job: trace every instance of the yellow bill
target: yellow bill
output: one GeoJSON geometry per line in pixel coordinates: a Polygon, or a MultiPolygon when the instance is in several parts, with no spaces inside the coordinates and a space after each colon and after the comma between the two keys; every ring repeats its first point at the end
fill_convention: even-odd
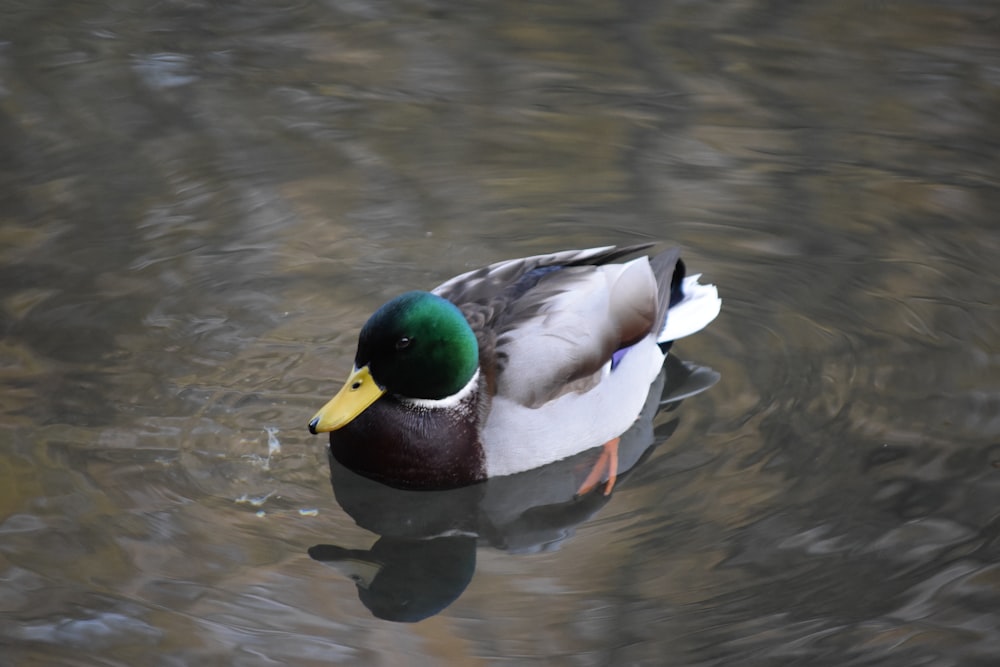
{"type": "Polygon", "coordinates": [[[385,393],[385,389],[379,386],[374,380],[367,365],[353,371],[341,389],[327,404],[323,406],[309,422],[309,431],[314,434],[337,430],[349,423],[385,393]]]}

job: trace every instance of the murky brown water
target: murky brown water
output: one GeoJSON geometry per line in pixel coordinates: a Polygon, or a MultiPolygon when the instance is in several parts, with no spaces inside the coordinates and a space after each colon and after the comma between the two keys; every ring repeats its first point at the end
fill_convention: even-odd
{"type": "MultiPolygon", "coordinates": [[[[989,2],[700,3],[198,2],[5,2],[0,11],[0,665],[480,665],[993,665],[1000,654],[1000,132],[1000,8],[989,2]],[[309,557],[310,546],[368,550],[380,537],[355,522],[333,496],[323,439],[309,436],[304,423],[349,370],[357,330],[377,304],[406,289],[431,286],[471,266],[548,250],[653,239],[682,244],[690,267],[720,286],[724,313],[708,330],[675,346],[679,358],[718,371],[721,382],[655,418],[657,445],[603,503],[519,516],[495,496],[476,498],[479,549],[456,536],[454,570],[475,567],[458,598],[425,621],[403,625],[373,617],[349,577],[309,557]]],[[[380,543],[406,565],[412,544],[380,543]]],[[[362,492],[361,507],[382,501],[362,492]]]]}

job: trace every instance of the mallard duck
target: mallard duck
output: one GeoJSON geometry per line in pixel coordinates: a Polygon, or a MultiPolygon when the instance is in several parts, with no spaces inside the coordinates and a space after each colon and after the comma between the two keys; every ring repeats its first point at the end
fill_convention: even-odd
{"type": "Polygon", "coordinates": [[[616,473],[615,442],[637,417],[672,341],[700,330],[718,315],[721,305],[715,286],[699,284],[697,276],[686,277],[678,248],[621,262],[617,261],[653,246],[649,244],[618,248],[614,246],[560,252],[504,261],[454,277],[430,291],[409,291],[382,305],[361,328],[353,369],[342,389],[308,422],[311,433],[330,432],[331,455],[345,467],[387,484],[404,488],[452,488],[536,468],[594,447],[605,446],[604,472],[595,471],[584,492],[606,477],[609,493],[616,473]]]}

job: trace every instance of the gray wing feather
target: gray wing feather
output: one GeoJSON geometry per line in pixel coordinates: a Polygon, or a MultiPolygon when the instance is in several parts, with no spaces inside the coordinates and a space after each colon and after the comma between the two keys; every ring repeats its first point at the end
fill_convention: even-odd
{"type": "Polygon", "coordinates": [[[602,369],[616,349],[639,341],[663,321],[659,315],[664,299],[649,261],[645,256],[624,264],[609,264],[615,260],[650,247],[646,245],[621,248],[608,247],[562,252],[501,262],[453,278],[432,291],[457,304],[468,319],[479,340],[481,363],[489,393],[503,395],[524,405],[537,406],[567,391],[583,391],[595,384],[602,369]]]}

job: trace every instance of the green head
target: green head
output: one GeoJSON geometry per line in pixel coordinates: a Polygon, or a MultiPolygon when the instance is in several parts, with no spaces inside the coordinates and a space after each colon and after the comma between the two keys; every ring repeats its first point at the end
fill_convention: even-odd
{"type": "Polygon", "coordinates": [[[361,330],[355,362],[356,369],[367,365],[375,382],[391,393],[411,398],[438,400],[455,394],[469,382],[478,367],[478,342],[462,312],[451,302],[427,292],[413,291],[401,295],[386,303],[374,313],[361,330]]]}

